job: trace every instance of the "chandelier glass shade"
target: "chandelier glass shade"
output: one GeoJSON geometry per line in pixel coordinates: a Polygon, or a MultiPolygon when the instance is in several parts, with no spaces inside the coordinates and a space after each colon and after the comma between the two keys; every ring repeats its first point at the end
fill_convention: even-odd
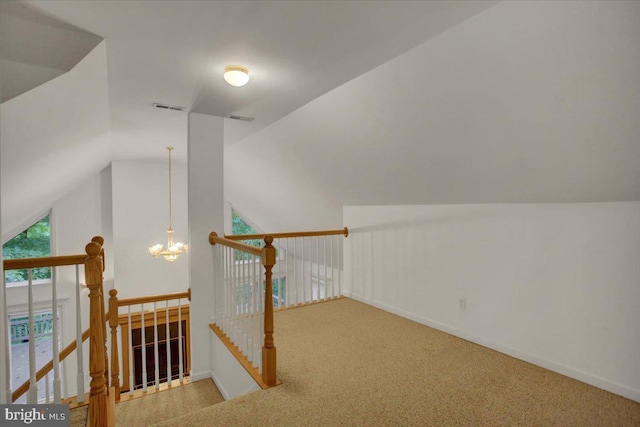
{"type": "Polygon", "coordinates": [[[178,242],[174,242],[173,237],[174,231],[172,227],[172,177],[171,152],[174,147],[167,147],[169,154],[169,227],[167,230],[167,248],[165,249],[163,244],[158,243],[148,248],[151,254],[154,258],[161,256],[169,262],[174,262],[182,254],[188,254],[188,245],[178,242]]]}

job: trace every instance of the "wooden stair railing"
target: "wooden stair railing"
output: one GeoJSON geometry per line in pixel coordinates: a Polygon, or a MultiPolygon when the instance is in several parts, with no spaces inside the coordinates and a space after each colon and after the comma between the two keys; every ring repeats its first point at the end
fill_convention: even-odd
{"type": "Polygon", "coordinates": [[[274,239],[285,238],[308,237],[314,237],[336,235],[344,235],[344,237],[348,237],[349,233],[348,227],[344,227],[343,229],[332,230],[316,231],[292,232],[271,233],[265,234],[253,234],[241,235],[225,234],[225,238],[229,240],[239,241],[246,240],[252,240],[256,239],[263,240],[268,235],[274,239]]]}
{"type": "Polygon", "coordinates": [[[113,416],[109,409],[108,394],[108,376],[107,363],[108,357],[106,347],[106,315],[104,306],[103,285],[103,246],[104,240],[101,236],[93,239],[85,248],[87,255],[84,263],[85,269],[85,282],[89,289],[90,309],[90,348],[89,364],[91,380],[90,385],[88,420],[88,425],[94,427],[110,426],[115,425],[115,419],[109,419],[113,416]]]}
{"type": "MultiPolygon", "coordinates": [[[[68,356],[73,353],[77,346],[77,342],[78,341],[74,340],[61,351],[58,356],[59,362],[63,362],[66,358],[68,356]]],[[[29,388],[29,380],[27,380],[17,388],[12,394],[11,401],[14,402],[27,392],[29,388]]],[[[53,359],[50,361],[37,371],[36,376],[36,380],[39,381],[49,373],[53,368],[53,359]]],[[[90,334],[90,330],[88,327],[82,334],[82,342],[86,341],[90,334]]]]}
{"type": "Polygon", "coordinates": [[[341,253],[342,245],[338,236],[348,237],[350,231],[346,228],[335,230],[239,235],[226,235],[220,238],[214,231],[208,236],[211,246],[219,245],[223,249],[214,251],[215,278],[214,299],[215,322],[210,327],[262,388],[276,385],[276,350],[273,338],[273,317],[274,305],[280,310],[341,297],[341,253]],[[262,303],[264,332],[264,343],[262,349],[261,375],[256,375],[256,360],[246,334],[254,334],[254,325],[249,325],[250,332],[246,330],[246,318],[254,316],[253,307],[256,289],[259,289],[257,299],[262,303]],[[255,265],[255,257],[259,257],[264,270],[264,289],[252,270],[255,265]],[[265,240],[261,248],[241,242],[250,240],[255,245],[257,240],[265,240]],[[274,291],[278,301],[274,304],[274,291]],[[262,292],[265,298],[261,302],[262,292]],[[249,353],[244,353],[243,348],[249,353]]]}
{"type": "Polygon", "coordinates": [[[262,380],[267,387],[277,385],[276,370],[276,349],[273,336],[274,331],[273,312],[273,299],[272,271],[273,267],[276,263],[276,250],[272,245],[273,239],[270,235],[264,236],[265,247],[259,248],[231,240],[220,237],[215,232],[211,232],[209,236],[209,243],[213,246],[218,244],[260,257],[262,265],[265,270],[264,311],[264,343],[262,347],[262,380]]]}
{"type": "MultiPolygon", "coordinates": [[[[144,320],[145,312],[143,304],[154,303],[154,309],[153,320],[154,328],[157,333],[157,312],[155,302],[166,302],[165,318],[168,322],[165,326],[168,330],[169,308],[168,301],[186,299],[191,300],[191,292],[190,287],[187,291],[156,295],[119,299],[117,289],[109,290],[109,314],[108,319],[111,336],[111,387],[114,391],[116,401],[120,401],[121,397],[120,370],[118,336],[118,326],[124,327],[123,320],[119,314],[119,308],[141,305],[140,318],[144,320]]],[[[132,382],[133,376],[133,366],[129,366],[129,360],[123,360],[124,376],[128,368],[130,374],[129,378],[125,378],[125,387],[128,382],[129,394],[133,395],[134,386],[132,382]]],[[[189,332],[182,331],[181,316],[181,304],[177,305],[177,313],[179,334],[188,337],[189,332]]],[[[132,334],[131,313],[129,308],[129,316],[124,321],[128,327],[126,333],[129,338],[132,334]]],[[[123,338],[123,358],[134,350],[125,345],[123,338]]],[[[183,383],[183,362],[181,358],[179,371],[180,383],[183,383]]],[[[167,372],[167,387],[171,387],[172,382],[170,372],[167,372]]],[[[158,369],[156,365],[156,389],[159,388],[158,369]]],[[[142,320],[141,328],[145,328],[147,323],[142,320]]],[[[154,342],[157,351],[157,337],[154,337],[154,342]]],[[[181,341],[179,347],[179,352],[182,356],[181,341]]],[[[145,385],[148,378],[143,378],[145,385]]],[[[185,357],[188,363],[188,353],[185,357]]],[[[171,344],[168,338],[166,343],[171,344]]]]}
{"type": "MultiPolygon", "coordinates": [[[[89,426],[112,426],[116,423],[112,412],[107,410],[107,374],[106,365],[108,356],[106,349],[106,329],[103,290],[104,252],[103,248],[104,240],[101,236],[95,236],[85,248],[85,255],[75,255],[9,260],[3,262],[4,270],[27,269],[42,267],[54,267],[74,265],[84,265],[86,285],[89,289],[90,309],[90,328],[82,334],[82,342],[87,338],[87,332],[90,342],[90,365],[91,387],[89,399],[89,426]]],[[[31,372],[31,382],[44,376],[52,369],[57,372],[56,363],[62,360],[76,348],[77,342],[74,342],[53,358],[51,362],[37,372],[31,372]]],[[[23,384],[12,395],[12,402],[26,392],[30,387],[23,384]]],[[[29,300],[30,319],[33,313],[31,293],[32,284],[30,280],[29,285],[29,300]]],[[[55,284],[52,291],[55,303],[55,284]]],[[[58,346],[54,342],[54,349],[58,346]]]]}

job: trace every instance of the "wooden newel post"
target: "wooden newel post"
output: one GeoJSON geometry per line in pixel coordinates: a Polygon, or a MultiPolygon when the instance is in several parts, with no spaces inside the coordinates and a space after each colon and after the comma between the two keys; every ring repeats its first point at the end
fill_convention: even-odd
{"type": "Polygon", "coordinates": [[[109,325],[111,329],[111,387],[113,387],[115,391],[115,401],[120,401],[119,365],[117,333],[118,321],[118,305],[117,290],[112,288],[109,292],[110,297],[109,302],[109,325]]]}
{"type": "Polygon", "coordinates": [[[87,255],[84,266],[86,284],[89,289],[90,309],[90,374],[91,378],[90,387],[89,410],[88,418],[91,426],[107,426],[107,386],[105,378],[105,358],[104,315],[104,308],[102,294],[103,267],[101,254],[102,246],[98,241],[93,241],[85,247],[87,255]]]}
{"type": "Polygon", "coordinates": [[[276,349],[273,336],[274,329],[272,283],[272,269],[276,262],[276,250],[272,245],[273,237],[269,235],[264,237],[265,245],[262,249],[262,263],[265,268],[265,297],[264,302],[265,306],[264,315],[264,344],[262,352],[262,365],[263,369],[262,376],[266,385],[271,386],[276,385],[276,349]]]}
{"type": "MultiPolygon", "coordinates": [[[[109,362],[107,346],[107,321],[104,310],[105,304],[105,300],[104,283],[101,279],[100,290],[100,303],[102,308],[101,312],[102,314],[102,318],[101,322],[103,329],[104,344],[105,352],[104,356],[105,358],[105,379],[107,386],[107,394],[109,394],[109,362]]],[[[105,267],[105,257],[104,250],[102,247],[104,243],[104,238],[101,236],[94,236],[91,241],[98,243],[101,247],[100,255],[102,262],[102,270],[104,273],[105,267]]]]}

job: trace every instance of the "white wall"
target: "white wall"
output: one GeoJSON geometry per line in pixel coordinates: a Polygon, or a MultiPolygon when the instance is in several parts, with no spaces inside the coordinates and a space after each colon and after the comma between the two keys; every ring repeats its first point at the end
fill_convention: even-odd
{"type": "Polygon", "coordinates": [[[379,307],[635,400],[640,401],[640,273],[640,202],[620,203],[402,206],[344,207],[344,217],[352,232],[344,245],[348,295],[379,307]],[[466,310],[458,309],[459,297],[466,297],[466,310]]]}
{"type": "Polygon", "coordinates": [[[0,141],[2,153],[2,170],[1,189],[4,202],[2,206],[2,242],[7,241],[47,211],[55,201],[70,191],[85,179],[89,179],[108,165],[111,153],[109,131],[109,118],[105,42],[102,42],[69,72],[0,105],[0,141]]]}
{"type": "Polygon", "coordinates": [[[225,189],[228,200],[269,232],[284,228],[341,227],[341,206],[345,205],[572,202],[640,200],[640,120],[636,120],[640,109],[640,48],[640,1],[503,1],[390,61],[325,94],[264,129],[226,149],[225,189]]]}
{"type": "Polygon", "coordinates": [[[208,240],[209,233],[214,230],[220,234],[224,231],[223,157],[223,118],[194,113],[190,113],[188,119],[188,182],[189,204],[190,284],[192,291],[191,314],[192,375],[194,380],[215,376],[213,361],[225,355],[209,354],[214,348],[211,343],[214,335],[209,326],[213,312],[213,261],[212,250],[208,240]]]}
{"type": "MultiPolygon", "coordinates": [[[[113,243],[115,278],[115,287],[120,298],[185,291],[189,286],[189,255],[180,257],[172,264],[161,258],[152,258],[147,247],[157,243],[167,244],[167,229],[169,225],[168,200],[168,156],[166,161],[161,162],[129,161],[116,161],[112,163],[113,225],[113,243]]],[[[172,166],[172,174],[173,186],[172,191],[173,205],[172,209],[174,236],[174,240],[186,243],[188,239],[187,165],[174,162],[172,166]]]]}
{"type": "MultiPolygon", "coordinates": [[[[106,260],[105,279],[105,289],[112,287],[114,273],[113,266],[111,210],[111,168],[106,168],[98,174],[87,179],[71,191],[53,203],[51,209],[52,255],[67,255],[84,254],[86,245],[93,236],[100,235],[105,238],[105,256],[106,260]]],[[[58,277],[57,295],[58,307],[61,316],[60,339],[62,349],[76,338],[76,288],[74,267],[59,267],[57,271],[58,277]]],[[[8,314],[26,313],[28,309],[28,298],[26,286],[12,286],[6,288],[8,314]]],[[[75,352],[65,360],[63,370],[63,392],[68,396],[76,395],[76,380],[77,368],[75,352]]],[[[50,281],[40,281],[44,283],[34,285],[33,291],[36,310],[52,310],[52,293],[50,281]]],[[[80,294],[82,325],[82,331],[89,327],[88,289],[82,289],[80,294]]],[[[88,358],[89,352],[87,340],[84,346],[85,369],[84,374],[87,391],[89,382],[88,358]]],[[[80,266],[80,282],[84,283],[84,269],[80,266]]],[[[13,384],[14,389],[21,384],[13,384]]]]}

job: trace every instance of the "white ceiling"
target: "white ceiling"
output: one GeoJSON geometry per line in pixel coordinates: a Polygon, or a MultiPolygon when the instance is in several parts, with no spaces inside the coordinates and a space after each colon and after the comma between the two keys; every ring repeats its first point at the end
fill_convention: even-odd
{"type": "Polygon", "coordinates": [[[103,39],[93,34],[45,15],[18,1],[1,1],[0,6],[0,72],[1,102],[7,101],[69,71],[103,39]]]}
{"type": "MultiPolygon", "coordinates": [[[[493,1],[299,1],[84,1],[26,0],[27,4],[44,13],[103,37],[107,44],[108,81],[112,139],[114,158],[163,158],[165,145],[175,145],[178,160],[186,158],[186,114],[153,109],[151,103],[160,102],[182,106],[192,111],[225,117],[233,113],[256,118],[251,123],[228,120],[224,127],[226,143],[237,142],[276,121],[314,99],[497,3],[493,1]],[[229,86],[222,79],[223,68],[231,63],[249,67],[252,80],[241,89],[229,86]]],[[[420,70],[404,70],[409,74],[420,70]]]]}

